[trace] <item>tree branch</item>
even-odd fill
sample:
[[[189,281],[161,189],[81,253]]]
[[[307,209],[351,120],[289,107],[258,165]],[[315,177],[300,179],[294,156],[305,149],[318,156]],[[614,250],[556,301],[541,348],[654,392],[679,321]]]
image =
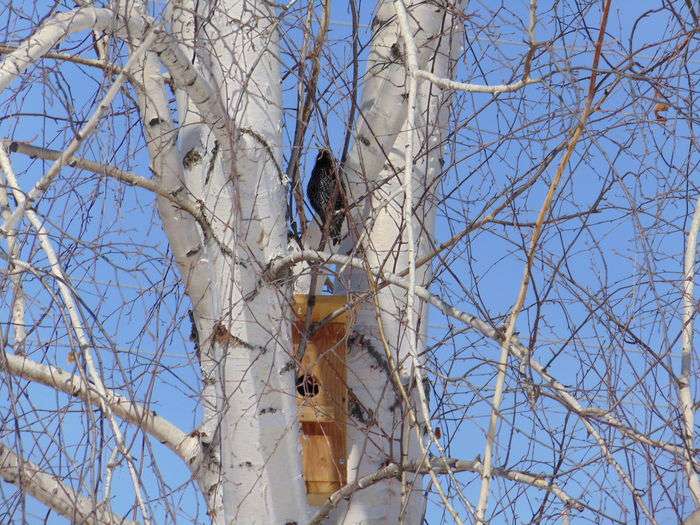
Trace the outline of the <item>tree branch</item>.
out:
[[[605,410],[597,407],[584,408],[566,389],[562,383],[555,379],[539,361],[529,354],[529,350],[515,336],[510,340],[511,352],[520,360],[526,360],[532,368],[557,395],[551,397],[583,419],[590,418],[616,428],[631,439],[642,444],[662,449],[677,456],[685,456],[685,447],[651,439],[646,435],[620,422]],[[303,250],[274,261],[267,270],[265,278],[273,280],[290,266],[302,261],[349,266],[368,271],[366,263],[361,259],[338,254],[333,254],[311,250]],[[432,305],[444,314],[468,325],[485,337],[501,343],[503,339],[503,334],[478,317],[462,311],[447,303],[431,293],[424,287],[415,285],[416,295],[422,300]],[[393,285],[408,289],[408,282],[398,274],[369,270],[384,282],[378,281],[378,285]]]
[[[61,515],[75,523],[84,524],[135,525],[139,522],[130,521],[111,512],[104,503],[96,504],[94,500],[78,493],[57,477],[44,472],[39,466],[17,455],[8,447],[0,443],[0,476],[4,481],[16,485]]]
[[[41,245],[50,263],[50,271],[58,280],[58,287],[65,304],[72,328],[78,340],[94,390],[98,395],[100,405],[104,410],[112,428],[117,445],[127,462],[137,501],[145,521],[149,522],[149,512],[142,494],[141,483],[132,459],[125,445],[122,432],[111,414],[109,405],[105,403],[106,390],[95,365],[86,331],[83,326],[73,294],[73,290],[69,287],[55,251],[50,242],[45,228],[32,209],[33,204],[46,190],[67,160],[74,154],[85,138],[95,130],[100,119],[111,104],[126,76],[122,73],[117,78],[93,114],[70,144],[48,171],[37,183],[31,191],[25,194],[20,192],[9,159],[3,147],[0,147],[0,165],[13,192],[17,205],[14,211],[4,224],[5,233],[10,232],[25,213],[36,231]],[[155,40],[157,32],[148,30],[143,41],[139,47],[131,56],[125,68],[126,72],[138,62]]]
[[[700,199],[698,197],[687,239],[684,266],[683,299],[683,327],[682,334],[683,338],[681,372],[678,378],[679,397],[681,402],[682,419],[686,452],[685,469],[691,494],[695,503],[696,508],[700,508],[700,483],[693,456],[694,417],[693,402],[690,386],[691,368],[693,349],[694,318],[696,311],[694,295],[695,260],[697,249],[698,232],[700,228]]]
[[[61,169],[79,148],[82,144],[97,128],[98,123],[111,105],[112,101],[119,91],[122,85],[126,80],[126,73],[137,63],[140,58],[154,42],[157,35],[154,31],[150,31],[140,48],[131,56],[122,73],[117,77],[96,110],[79,131],[77,135],[55,161],[44,175],[24,197],[13,212],[0,229],[6,234],[7,230],[12,230],[27,208],[33,205],[35,201],[41,197],[59,173]],[[7,83],[15,77],[7,70],[17,67],[17,74],[21,70],[19,66],[27,67],[29,63],[18,62],[18,56],[25,52],[30,55],[29,50],[24,50],[21,46],[0,65],[0,91],[2,91]]]
[[[190,467],[196,462],[200,454],[200,445],[198,439],[187,434],[176,426],[146,407],[133,402],[109,390],[105,390],[104,400],[109,406],[113,414],[137,426],[166,446],[177,455]],[[94,387],[81,378],[58,367],[42,364],[26,357],[5,352],[0,355],[0,368],[15,376],[42,384],[78,398],[91,405],[99,407],[99,398],[95,392]]]
[[[423,375],[416,347],[416,337],[417,329],[415,321],[416,253],[413,224],[413,185],[414,135],[416,108],[418,62],[416,45],[409,28],[408,15],[403,0],[395,0],[394,5],[399,23],[400,33],[405,45],[406,55],[405,65],[408,78],[408,94],[406,124],[407,134],[404,155],[404,177],[402,183],[404,196],[402,208],[408,268],[408,287],[406,291],[406,318],[408,347],[418,398],[418,403],[429,438],[438,450],[441,458],[445,458],[445,451],[436,437],[432,426],[429,407],[423,381]],[[461,525],[462,521],[450,501],[432,466],[428,463],[427,470],[447,510],[457,524]],[[423,457],[428,457],[427,449],[423,441],[421,425],[413,425]]]
[[[121,170],[115,167],[92,161],[76,156],[72,156],[65,161],[68,166],[77,167],[121,181],[131,185],[141,187],[167,199],[175,205],[190,214],[207,233],[211,232],[210,222],[198,208],[191,201],[181,198],[172,192],[167,190],[155,180],[146,178],[132,172]],[[0,142],[10,151],[23,154],[32,158],[39,158],[47,160],[57,160],[62,155],[62,151],[40,147],[24,142],[5,140]]]
[[[340,501],[348,498],[358,491],[366,488],[384,480],[393,478],[400,479],[402,472],[408,472],[425,474],[432,470],[438,474],[469,472],[481,474],[483,470],[483,465],[480,461],[460,460],[452,458],[436,459],[431,461],[429,466],[421,463],[413,463],[406,465],[403,469],[395,463],[391,463],[374,472],[346,485],[331,495],[308,524],[311,525],[320,525],[330,514]],[[497,468],[492,472],[497,476],[517,482],[527,484],[539,489],[545,490],[554,494],[568,507],[581,510],[585,507],[582,503],[571,497],[546,476],[542,475],[535,475],[522,471]]]
[[[150,32],[154,37],[151,47],[161,61],[168,69],[175,87],[186,91],[219,142],[224,167],[227,173],[233,174],[232,150],[235,137],[230,120],[211,86],[198,72],[182,51],[174,37],[166,31],[150,17],[133,8],[131,4],[125,4],[125,12],[117,13],[105,8],[86,7],[57,14],[47,19],[35,33],[19,45],[0,65],[0,91],[4,90],[12,81],[28,67],[46,54],[50,49],[73,33],[90,29],[99,31],[111,28],[117,18],[123,26],[115,35],[128,41],[132,39],[141,40]],[[127,65],[117,78],[110,90],[123,82],[130,68],[133,56]]]

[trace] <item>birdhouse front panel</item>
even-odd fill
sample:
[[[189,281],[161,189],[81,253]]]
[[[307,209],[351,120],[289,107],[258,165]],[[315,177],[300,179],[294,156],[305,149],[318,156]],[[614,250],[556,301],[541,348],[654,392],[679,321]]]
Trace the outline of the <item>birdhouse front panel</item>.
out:
[[[306,325],[306,311],[308,296],[299,294],[295,298],[296,319],[293,331],[295,350],[299,359],[301,341],[305,338],[303,355],[298,366],[297,379],[297,402],[299,419],[302,425],[302,447],[304,474],[310,504],[321,505],[328,496],[343,486],[347,479],[346,462],[347,452],[346,448],[347,421],[346,342],[349,318],[346,314],[324,322],[331,313],[345,306],[345,296],[316,296],[308,331]]]

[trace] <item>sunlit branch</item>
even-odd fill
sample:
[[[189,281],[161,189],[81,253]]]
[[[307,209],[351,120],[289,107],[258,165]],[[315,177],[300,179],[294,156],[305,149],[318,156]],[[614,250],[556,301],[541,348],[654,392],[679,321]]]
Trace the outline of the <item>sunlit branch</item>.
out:
[[[219,142],[222,161],[227,172],[233,173],[231,153],[235,136],[225,112],[209,83],[202,77],[183,53],[175,39],[151,18],[141,13],[128,4],[124,13],[116,13],[108,9],[86,7],[54,15],[45,20],[41,27],[30,37],[19,45],[0,65],[0,91],[2,91],[28,67],[46,54],[50,49],[73,33],[89,29],[99,31],[112,27],[117,19],[125,25],[115,36],[128,40],[143,38],[150,33],[153,37],[150,45],[162,63],[168,68],[170,76],[176,88],[186,91]],[[104,105],[113,89],[117,89],[124,81],[133,63],[133,55],[115,80],[108,93],[94,116],[104,111]],[[80,134],[74,141],[81,141],[85,138]],[[73,154],[73,150],[66,158]]]
[[[199,443],[197,439],[184,432],[176,426],[147,407],[137,404],[122,396],[117,395],[111,390],[105,390],[104,399],[115,415],[137,426],[142,430],[152,436],[171,450],[190,466],[198,458],[199,450]],[[94,387],[80,377],[54,366],[46,365],[35,361],[27,357],[4,352],[0,358],[0,367],[15,376],[31,381],[37,382],[78,398],[89,404],[99,406],[99,399],[95,393]]]
[[[64,482],[59,478],[44,471],[37,465],[32,462],[22,458],[8,447],[0,443],[0,478],[7,482],[15,485],[30,494],[56,512],[75,523],[95,523],[101,525],[134,525],[138,523],[126,519],[114,513],[102,503],[98,504],[92,499],[77,493],[69,484]],[[0,356],[0,366],[4,360]]]
[[[12,272],[10,278],[13,286],[14,298],[12,305],[12,326],[14,333],[14,337],[13,346],[16,353],[21,354],[25,353],[25,340],[27,335],[25,323],[25,300],[21,272]],[[11,259],[18,259],[20,255],[20,245],[18,241],[16,228],[8,229],[6,239],[8,247],[8,254]],[[0,202],[1,216],[3,220],[7,220],[11,215],[8,192],[6,187],[0,187]]]
[[[83,65],[100,69],[112,74],[119,74],[125,71],[123,68],[100,60],[86,58],[79,55],[71,55],[55,52],[47,52],[42,58],[74,63],[79,65]],[[4,44],[0,44],[0,54],[9,54],[17,50],[17,47]]]
[[[309,523],[309,525],[320,525],[329,515],[339,502],[350,497],[356,492],[371,486],[383,480],[394,478],[400,478],[402,472],[419,472],[425,474],[432,470],[437,474],[443,475],[449,473],[470,472],[480,474],[483,470],[483,464],[477,460],[460,460],[452,458],[437,459],[432,459],[429,466],[416,463],[406,465],[403,470],[398,464],[392,463],[343,487],[331,495]],[[541,476],[521,471],[498,468],[494,468],[493,475],[520,483],[527,484],[539,489],[548,491],[554,494],[568,507],[580,510],[584,508],[582,504],[570,496],[546,476]]]
[[[402,210],[406,243],[406,252],[408,264],[408,287],[406,291],[406,319],[408,338],[408,351],[411,358],[412,370],[415,380],[419,407],[429,438],[439,451],[441,457],[445,457],[445,451],[435,436],[432,426],[429,406],[423,382],[423,375],[417,353],[415,313],[414,309],[416,280],[416,255],[413,225],[413,185],[414,133],[416,109],[418,58],[418,52],[409,27],[407,10],[403,0],[393,0],[399,24],[401,36],[405,44],[406,56],[405,62],[408,80],[408,93],[406,122],[407,136],[404,154],[404,175],[402,183],[404,196]],[[456,523],[461,525],[462,521],[449,500],[441,482],[432,468],[428,463],[428,472],[446,508]],[[413,425],[423,457],[427,457],[427,449],[423,442],[422,431],[419,425]]]
[[[67,164],[69,160],[77,151],[82,144],[96,129],[102,117],[110,107],[113,99],[119,92],[123,83],[128,79],[123,71],[115,80],[96,110],[80,130],[77,135],[65,149],[49,169],[30,191],[25,194],[23,200],[12,213],[0,229],[5,232],[12,229],[28,207],[33,206],[36,200],[40,198],[60,172],[61,168]],[[125,67],[125,72],[130,70],[153,43],[156,37],[156,32],[150,32],[137,52],[131,56]],[[12,76],[7,74],[2,75],[7,69],[13,67],[20,69],[15,61],[6,66],[10,59],[9,57],[0,67],[0,91]],[[11,58],[24,52],[21,48],[11,55]]]
[[[683,295],[683,338],[681,372],[678,378],[679,395],[681,403],[680,409],[683,417],[683,425],[686,453],[685,470],[688,477],[688,484],[696,507],[700,507],[700,482],[694,459],[694,415],[693,402],[690,384],[693,348],[694,320],[697,308],[694,297],[695,261],[698,246],[697,245],[698,232],[700,228],[700,198],[698,198],[696,204],[685,248]]]
[[[108,391],[105,387],[93,359],[89,338],[82,321],[77,303],[73,295],[73,290],[65,276],[57,255],[50,240],[44,224],[39,219],[36,213],[27,204],[27,197],[18,189],[18,183],[4,147],[0,147],[0,167],[4,173],[5,178],[12,191],[17,204],[14,214],[19,210],[23,210],[36,232],[41,246],[50,264],[50,273],[57,279],[59,291],[63,299],[72,327],[80,346],[93,387],[93,391],[97,394],[98,401],[111,425],[118,448],[126,460],[137,500],[145,521],[150,522],[149,513],[142,493],[141,482],[131,457],[125,444],[122,432],[114,418],[106,398]],[[155,35],[151,34],[144,42],[142,48],[132,56],[136,57],[140,56],[152,42]]]
[[[205,213],[204,205],[200,202],[196,202],[182,195],[182,191],[171,191],[159,181],[143,177],[132,172],[121,170],[113,166],[92,161],[75,156],[67,158],[67,166],[80,168],[118,180],[127,184],[148,190],[166,199],[176,207],[191,215],[207,236],[214,240],[219,247],[226,251],[223,242],[211,226],[222,221],[210,213]],[[40,158],[48,160],[57,160],[62,156],[62,151],[39,147],[23,142],[6,140],[0,142],[11,152],[21,153],[32,158]]]
[[[514,335],[510,342],[512,354],[520,360],[526,360],[528,364],[556,394],[553,398],[570,410],[583,418],[593,418],[598,421],[614,427],[631,439],[640,443],[664,450],[674,455],[682,456],[686,453],[684,447],[649,438],[646,434],[633,429],[619,421],[606,410],[594,407],[584,408],[575,397],[569,393],[564,385],[553,377],[547,370]],[[312,250],[304,250],[273,261],[268,270],[265,278],[274,279],[290,266],[302,261],[343,265],[368,271],[366,262],[361,259],[338,254],[334,254]],[[432,294],[422,286],[416,285],[416,296],[430,304],[446,315],[467,324],[483,336],[501,344],[504,334],[476,316],[460,310]],[[408,283],[406,279],[398,275],[382,271],[373,272],[378,279],[378,286],[385,283],[408,289]]]

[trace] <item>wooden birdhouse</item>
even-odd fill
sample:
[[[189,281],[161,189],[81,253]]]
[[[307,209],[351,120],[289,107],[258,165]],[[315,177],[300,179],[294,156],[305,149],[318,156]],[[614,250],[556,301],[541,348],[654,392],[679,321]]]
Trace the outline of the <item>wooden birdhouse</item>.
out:
[[[347,479],[347,449],[346,445],[347,405],[346,340],[351,317],[347,311],[329,320],[329,315],[345,306],[347,296],[315,296],[307,331],[308,295],[297,294],[294,298],[296,318],[293,330],[294,348],[299,358],[301,342],[305,338],[305,347],[297,375],[297,401],[298,413],[302,428],[303,469],[309,503],[318,506],[322,505],[331,494],[343,486]]]

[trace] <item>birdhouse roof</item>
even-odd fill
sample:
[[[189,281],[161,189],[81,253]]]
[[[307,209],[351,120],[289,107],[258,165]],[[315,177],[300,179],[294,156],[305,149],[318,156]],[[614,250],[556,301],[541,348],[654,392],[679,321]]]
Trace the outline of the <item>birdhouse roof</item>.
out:
[[[316,295],[312,315],[312,322],[317,322],[322,320],[330,315],[334,312],[343,308],[349,300],[348,296],[344,295]],[[297,316],[301,318],[305,316],[307,309],[309,296],[305,294],[294,294],[294,310]],[[350,317],[347,309],[328,322],[335,324],[348,324]]]

